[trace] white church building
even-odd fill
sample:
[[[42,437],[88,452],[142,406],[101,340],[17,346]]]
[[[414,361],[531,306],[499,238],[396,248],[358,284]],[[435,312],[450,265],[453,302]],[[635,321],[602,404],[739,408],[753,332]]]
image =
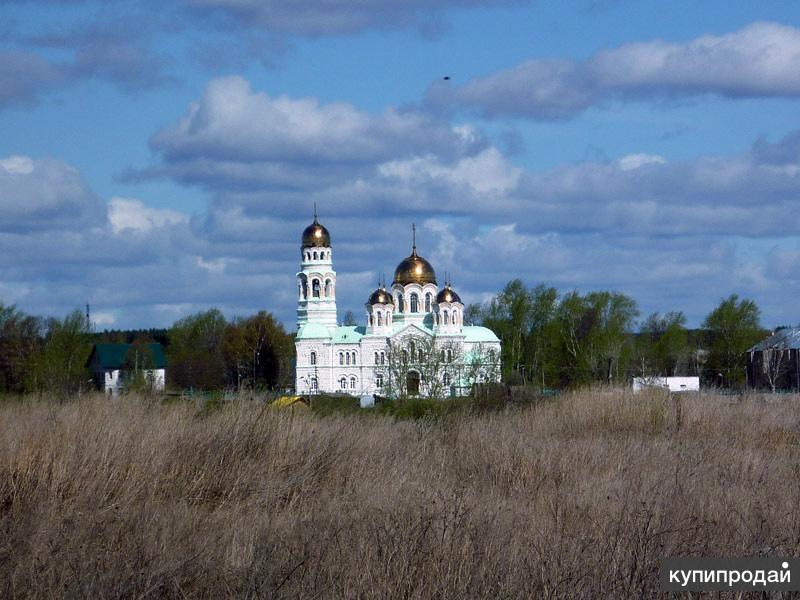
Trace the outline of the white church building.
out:
[[[333,268],[333,253],[330,233],[315,217],[313,223],[303,231],[301,247],[301,270],[297,273],[298,293],[295,388],[298,394],[343,393],[354,395],[377,394],[391,397],[403,395],[445,396],[468,393],[474,383],[500,381],[500,339],[488,328],[464,324],[464,304],[447,281],[440,290],[432,264],[417,254],[415,235],[411,254],[398,263],[390,290],[383,285],[370,294],[366,304],[366,326],[342,326],[338,324],[336,302],[336,274]]]

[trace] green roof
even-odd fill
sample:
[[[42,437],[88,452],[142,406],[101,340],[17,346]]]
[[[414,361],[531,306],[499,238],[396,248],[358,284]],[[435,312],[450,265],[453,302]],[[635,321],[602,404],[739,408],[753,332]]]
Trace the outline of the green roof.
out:
[[[89,359],[90,365],[93,361],[95,356],[97,356],[99,364],[104,369],[120,369],[124,363],[129,350],[135,344],[117,343],[115,344],[95,344]],[[136,345],[143,349],[147,349],[151,354],[153,362],[153,368],[165,368],[167,364],[162,345],[158,343]]]
[[[365,327],[361,326],[340,326],[336,328],[333,338],[333,344],[352,343],[359,343],[365,332]]]
[[[331,336],[330,330],[325,326],[319,323],[311,322],[307,322],[300,327],[296,335],[296,339],[329,339]]]
[[[493,331],[487,328],[479,326],[464,326],[461,331],[465,337],[465,342],[481,343],[500,342],[500,341]]]

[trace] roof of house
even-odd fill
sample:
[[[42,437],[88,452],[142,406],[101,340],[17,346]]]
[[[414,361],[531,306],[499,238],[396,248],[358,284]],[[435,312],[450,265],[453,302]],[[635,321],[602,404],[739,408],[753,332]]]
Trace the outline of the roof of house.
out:
[[[800,328],[785,328],[777,330],[771,335],[752,347],[748,349],[748,352],[762,351],[766,350],[793,349],[800,349]]]
[[[103,344],[95,344],[88,360],[91,365],[96,355],[100,367],[104,369],[120,369],[125,362],[126,357],[130,349],[135,344],[119,343],[105,343]],[[152,367],[159,369],[164,368],[168,365],[160,342],[137,345],[143,349],[147,349],[151,354],[153,363]]]
[[[501,342],[493,331],[485,327],[479,326],[463,326],[462,331],[466,342],[481,343]]]

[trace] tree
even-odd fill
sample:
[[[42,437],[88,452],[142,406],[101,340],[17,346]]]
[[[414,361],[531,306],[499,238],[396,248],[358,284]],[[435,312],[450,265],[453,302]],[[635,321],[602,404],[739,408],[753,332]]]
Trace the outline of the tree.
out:
[[[91,350],[90,339],[86,319],[80,310],[75,310],[62,320],[52,318],[47,321],[47,332],[42,350],[35,358],[28,379],[28,388],[35,391],[52,393],[62,398],[78,393],[90,386],[90,375],[86,364]]]
[[[641,325],[637,348],[640,362],[639,374],[645,377],[653,375],[668,376],[674,376],[681,372],[689,371],[690,351],[688,340],[688,332],[685,327],[686,317],[681,311],[676,312],[669,312],[663,315],[657,312],[649,315]]]
[[[352,311],[348,311],[345,313],[343,325],[346,326],[354,326],[358,325],[355,315]]]
[[[252,387],[265,387],[271,389],[288,386],[292,378],[292,360],[294,356],[294,345],[291,337],[269,312],[261,311],[256,315],[246,318],[236,319],[226,327],[223,343],[223,351],[230,384],[238,388],[248,383]]]
[[[174,324],[169,332],[168,358],[170,367],[167,371],[171,384],[183,388],[196,388],[206,390],[222,389],[227,382],[226,373],[226,366],[222,349],[222,343],[227,323],[223,314],[217,309],[211,309],[181,319]]]
[[[155,359],[150,345],[151,339],[147,337],[140,337],[130,344],[122,365],[122,371],[125,377],[124,386],[126,391],[147,395],[155,394],[157,381],[155,375]]]
[[[20,393],[25,390],[25,379],[35,357],[42,349],[44,333],[44,321],[40,318],[27,315],[20,311],[14,306],[5,306],[0,302],[0,390],[7,392]]]
[[[760,320],[760,311],[755,302],[747,299],[739,299],[738,295],[733,294],[721,302],[706,318],[703,324],[707,336],[709,349],[706,364],[706,378],[715,382],[719,381],[722,385],[734,387],[743,385],[745,378],[745,351],[763,336]]]
[[[464,383],[465,370],[462,349],[459,344],[441,340],[435,336],[408,335],[390,344],[386,354],[386,363],[378,368],[377,374],[384,378],[384,390],[387,396],[396,398],[417,395],[434,398],[440,398],[450,395],[451,386],[458,387]],[[409,387],[409,373],[418,375],[419,387],[416,394]]]

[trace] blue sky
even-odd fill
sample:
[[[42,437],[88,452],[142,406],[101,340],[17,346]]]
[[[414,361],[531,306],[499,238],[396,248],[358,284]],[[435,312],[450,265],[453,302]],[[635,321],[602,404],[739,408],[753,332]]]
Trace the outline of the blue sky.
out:
[[[693,1],[665,3],[617,0],[538,2],[495,0],[173,0],[167,1],[13,0],[0,7],[0,299],[36,314],[61,315],[90,301],[99,328],[161,326],[211,305],[231,316],[269,309],[292,330],[299,236],[315,202],[333,237],[340,311],[353,310],[359,316],[380,272],[389,275],[409,250],[410,222],[418,223],[420,250],[441,274],[451,271],[456,288],[467,301],[485,301],[513,277],[570,290],[614,289],[634,296],[643,312],[683,310],[695,326],[721,298],[735,292],[759,302],[765,326],[800,323],[795,299],[800,291],[800,112],[800,9],[794,3]]]

